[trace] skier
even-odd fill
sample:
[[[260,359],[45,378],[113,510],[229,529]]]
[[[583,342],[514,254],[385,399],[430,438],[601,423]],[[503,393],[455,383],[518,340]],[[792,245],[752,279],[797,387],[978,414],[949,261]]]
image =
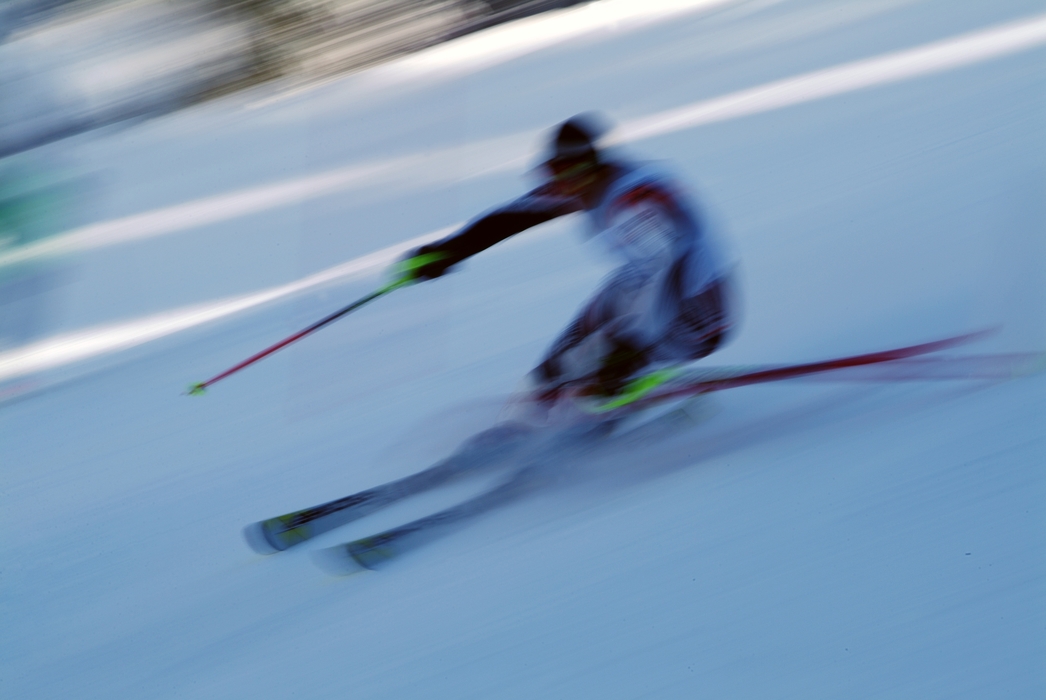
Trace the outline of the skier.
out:
[[[278,551],[400,500],[480,471],[509,468],[510,474],[498,486],[457,505],[384,532],[317,552],[317,563],[335,574],[380,567],[384,562],[440,536],[493,509],[520,498],[559,477],[549,465],[561,465],[618,427],[617,419],[606,420],[575,409],[587,394],[627,398],[632,378],[649,379],[656,367],[698,360],[713,352],[727,337],[733,322],[729,296],[731,270],[724,252],[677,184],[653,166],[636,164],[611,154],[599,144],[604,132],[594,115],[577,115],[557,127],[542,167],[549,180],[529,193],[472,221],[460,233],[412,251],[397,265],[398,282],[438,278],[465,259],[517,233],[557,217],[580,211],[587,213],[590,236],[600,239],[622,262],[585,305],[528,376],[524,401],[510,404],[500,423],[470,438],[453,454],[422,472],[335,501],[263,521],[247,528],[247,538],[258,551]],[[550,424],[557,430],[534,430]]]
[[[398,263],[395,283],[437,278],[467,258],[519,232],[564,214],[582,211],[588,215],[590,233],[624,261],[592,297],[528,376],[531,400],[522,405],[537,408],[544,416],[513,414],[470,439],[449,456],[421,472],[329,502],[260,521],[244,529],[249,544],[262,554],[282,551],[397,502],[484,470],[509,469],[509,476],[489,490],[456,505],[383,532],[312,552],[318,564],[334,574],[377,567],[559,478],[562,465],[618,431],[617,420],[548,421],[554,409],[564,404],[567,418],[578,398],[595,392],[616,399],[602,405],[623,406],[634,396],[629,380],[648,387],[657,368],[701,359],[720,347],[735,324],[730,298],[732,267],[704,219],[685,198],[679,186],[653,166],[634,163],[607,152],[599,143],[604,133],[593,115],[578,115],[560,125],[555,132],[543,168],[549,180],[526,195],[471,222],[458,234],[415,250]],[[712,375],[682,375],[679,396],[696,395],[744,385],[851,368],[888,363],[954,346],[979,335],[972,334],[892,350],[799,365],[723,369]],[[1032,355],[1033,367],[1042,363],[1041,355]],[[537,429],[552,422],[555,430]]]
[[[716,350],[728,336],[734,323],[730,295],[731,265],[723,249],[679,185],[652,165],[631,162],[600,147],[606,132],[599,117],[590,113],[574,116],[555,129],[542,169],[548,180],[525,195],[472,221],[455,235],[413,250],[400,264],[416,280],[436,279],[465,259],[517,233],[560,216],[582,211],[587,215],[589,236],[599,240],[621,263],[556,340],[526,380],[532,396],[547,403],[555,402],[568,387],[612,397],[632,379],[656,367],[701,359]]]

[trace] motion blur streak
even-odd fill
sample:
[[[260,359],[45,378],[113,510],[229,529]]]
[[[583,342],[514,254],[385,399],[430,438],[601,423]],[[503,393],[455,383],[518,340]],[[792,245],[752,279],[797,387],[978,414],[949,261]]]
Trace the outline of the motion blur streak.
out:
[[[622,123],[614,139],[619,143],[642,139],[719,121],[728,120],[875,86],[948,70],[1034,48],[1046,43],[1046,15],[989,30],[798,76]],[[171,233],[324,196],[417,166],[415,157],[405,157],[338,169],[303,178],[202,199],[85,227],[0,257],[0,265],[36,257],[73,252]],[[0,381],[122,350],[327,283],[379,269],[413,246],[444,236],[456,225],[357,258],[294,282],[246,295],[170,311],[129,322],[65,334],[0,355]],[[508,139],[503,146],[518,143],[522,149],[529,140],[521,137]],[[503,159],[503,167],[515,167],[522,157]],[[461,148],[443,154],[453,158]],[[498,166],[490,162],[487,171]]]
[[[686,14],[703,12],[737,2],[737,0],[648,0],[644,2],[605,0],[525,19],[486,31],[440,47],[435,51],[417,55],[390,67],[380,76],[383,82],[392,77],[432,79],[435,75],[455,75],[493,66],[539,50],[607,31],[635,31],[651,24],[665,22]]]
[[[399,181],[408,174],[416,187],[419,164],[434,166],[432,177],[454,180],[515,168],[526,162],[535,137],[529,132],[422,154],[394,158],[331,170],[318,174],[188,202],[85,227],[0,256],[0,266],[46,256],[59,255],[177,232],[330,195],[357,186]],[[954,69],[1042,46],[1046,41],[1046,14],[1032,18],[898,52],[793,77],[621,123],[612,140],[619,144],[716,122],[738,118],[858,90]]]
[[[1033,18],[943,41],[785,79],[728,95],[660,113],[624,124],[615,137],[622,142],[651,137],[684,129],[768,111],[862,89],[945,71],[1034,48],[1046,43],[1046,14]]]
[[[389,170],[398,172],[413,165],[412,159],[404,158],[337,169],[307,177],[205,198],[83,227],[0,256],[0,265],[21,262],[32,258],[72,253],[185,230],[324,196],[370,180]]]
[[[56,336],[0,355],[0,382],[41,371],[51,369],[100,355],[123,350],[329,283],[335,282],[382,269],[412,247],[443,237],[461,225],[456,224],[346,262],[290,283],[249,294],[172,310],[127,322],[102,326]]]

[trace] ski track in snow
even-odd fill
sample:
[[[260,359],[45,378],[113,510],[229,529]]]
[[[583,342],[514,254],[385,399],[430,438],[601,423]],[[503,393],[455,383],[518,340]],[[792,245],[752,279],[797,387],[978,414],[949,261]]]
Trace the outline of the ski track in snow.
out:
[[[516,173],[548,124],[593,106],[620,115],[623,147],[671,159],[733,233],[743,267],[744,325],[712,364],[801,361],[881,349],[998,324],[1004,329],[970,352],[1023,352],[1045,346],[1043,69],[1041,6],[1028,2],[853,2],[661,3],[642,26],[624,27],[628,2],[535,18],[509,43],[511,27],[411,60],[243,108],[236,98],[97,137],[70,151],[111,173],[113,218],[54,243],[77,248],[58,335],[0,356],[0,416],[0,617],[0,690],[18,698],[262,698],[351,696],[360,698],[1041,697],[1046,689],[1044,478],[1046,379],[888,384],[787,383],[731,390],[711,397],[698,424],[663,422],[546,467],[552,483],[381,571],[335,580],[314,568],[307,551],[393,526],[473,494],[487,482],[450,487],[326,534],[300,550],[259,558],[239,538],[242,525],[414,473],[490,423],[499,403],[606,271],[569,235],[570,219],[490,250],[447,279],[402,290],[191,400],[178,394],[188,382],[228,366],[370,289],[376,272],[405,248],[519,191]],[[502,56],[485,67],[476,57],[491,40]]]

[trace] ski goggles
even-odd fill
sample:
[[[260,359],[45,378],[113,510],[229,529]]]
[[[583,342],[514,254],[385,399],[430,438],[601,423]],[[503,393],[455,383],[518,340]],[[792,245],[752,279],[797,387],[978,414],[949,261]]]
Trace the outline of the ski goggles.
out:
[[[595,160],[590,157],[582,157],[578,158],[554,158],[546,162],[545,166],[553,182],[561,182],[578,179],[589,175],[597,166]]]

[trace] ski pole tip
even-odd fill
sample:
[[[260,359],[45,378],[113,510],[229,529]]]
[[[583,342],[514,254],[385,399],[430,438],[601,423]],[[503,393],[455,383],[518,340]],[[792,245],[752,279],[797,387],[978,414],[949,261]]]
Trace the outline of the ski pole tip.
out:
[[[186,393],[191,396],[199,396],[205,394],[205,384],[201,382],[190,385]]]

